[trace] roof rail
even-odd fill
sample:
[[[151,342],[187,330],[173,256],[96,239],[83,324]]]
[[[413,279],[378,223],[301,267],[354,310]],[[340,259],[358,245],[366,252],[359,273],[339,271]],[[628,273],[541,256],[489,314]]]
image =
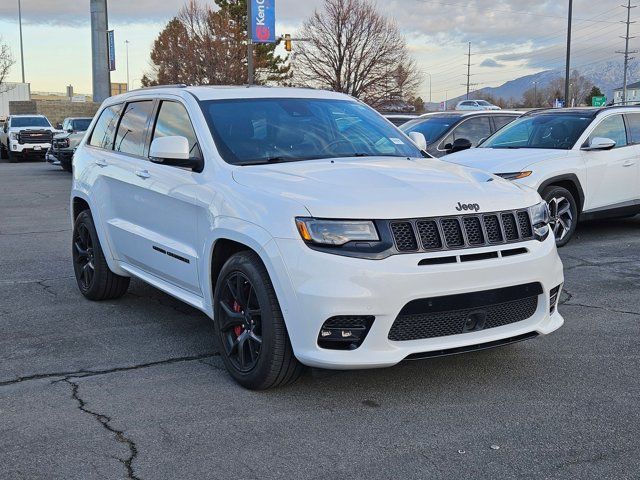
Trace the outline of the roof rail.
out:
[[[167,88],[185,88],[189,86],[185,84],[168,84],[166,85],[157,85],[153,86],[143,87],[126,92],[124,93],[128,93],[138,91],[143,91],[156,89]]]

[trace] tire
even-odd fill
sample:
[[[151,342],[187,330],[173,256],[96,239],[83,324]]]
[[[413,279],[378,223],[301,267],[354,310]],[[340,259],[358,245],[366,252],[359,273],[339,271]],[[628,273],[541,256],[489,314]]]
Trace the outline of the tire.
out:
[[[72,165],[71,160],[67,162],[65,161],[60,161],[60,164],[61,168],[67,172],[72,172]]]
[[[19,160],[18,155],[10,150],[7,150],[7,156],[9,163],[17,163]]]
[[[6,146],[5,148],[4,144],[0,143],[0,159],[7,159],[8,156]]]
[[[270,277],[258,255],[251,251],[242,251],[232,256],[224,265],[217,279],[214,297],[214,316],[215,338],[222,359],[231,376],[243,387],[253,390],[262,390],[289,384],[297,380],[304,371],[304,366],[295,358],[283,317]]]
[[[565,246],[570,240],[574,233],[577,226],[579,216],[577,203],[571,192],[564,188],[559,186],[548,186],[542,193],[542,198],[548,203],[551,213],[551,221],[550,226],[556,237],[556,246],[559,248]]]
[[[110,270],[104,256],[91,214],[89,210],[85,210],[75,219],[72,240],[72,254],[74,270],[78,286],[81,292],[87,299],[96,301],[120,298],[126,293],[130,282],[130,278],[117,275]]]

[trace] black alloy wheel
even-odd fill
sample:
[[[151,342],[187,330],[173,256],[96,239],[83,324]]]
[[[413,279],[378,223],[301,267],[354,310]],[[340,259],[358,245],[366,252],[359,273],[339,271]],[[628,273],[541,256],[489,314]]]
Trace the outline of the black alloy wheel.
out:
[[[262,310],[254,288],[250,280],[242,272],[232,271],[223,279],[222,292],[219,300],[221,319],[217,322],[226,356],[239,372],[246,373],[254,369],[257,364],[260,355],[262,343]]]
[[[80,223],[74,231],[73,240],[73,256],[74,268],[80,289],[84,293],[90,290],[95,276],[94,251],[93,242],[89,231],[86,224]]]
[[[304,367],[296,358],[292,348],[285,323],[273,285],[265,266],[259,256],[253,251],[245,250],[236,253],[226,260],[217,276],[214,295],[214,331],[217,347],[223,362],[230,375],[243,387],[254,390],[263,390],[292,383],[302,374]]]

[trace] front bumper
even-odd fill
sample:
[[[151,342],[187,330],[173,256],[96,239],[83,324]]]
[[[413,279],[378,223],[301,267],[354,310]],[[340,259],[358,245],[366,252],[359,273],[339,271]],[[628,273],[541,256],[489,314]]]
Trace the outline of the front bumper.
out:
[[[23,154],[45,155],[51,146],[51,144],[28,144],[30,143],[21,144],[16,142],[12,142],[9,148],[15,154]]]
[[[392,366],[410,356],[495,342],[532,333],[547,334],[559,328],[565,322],[556,309],[550,315],[549,294],[551,289],[563,283],[563,267],[555,247],[555,240],[551,236],[543,242],[532,241],[516,244],[527,249],[528,253],[511,257],[497,258],[462,263],[417,266],[420,260],[440,256],[455,255],[455,252],[396,255],[383,260],[362,260],[323,253],[309,249],[301,240],[277,239],[276,244],[281,258],[285,259],[274,280],[284,292],[283,312],[294,351],[298,359],[306,365],[334,369],[369,368]],[[455,335],[420,340],[394,341],[388,339],[389,331],[398,314],[406,304],[413,300],[482,291],[526,284],[539,281],[543,288],[534,315],[525,320],[499,327]],[[375,315],[375,320],[363,344],[355,350],[333,350],[320,348],[317,343],[318,334],[323,323],[331,317],[342,315]],[[490,252],[502,247],[485,247],[476,249],[465,250],[464,254]]]

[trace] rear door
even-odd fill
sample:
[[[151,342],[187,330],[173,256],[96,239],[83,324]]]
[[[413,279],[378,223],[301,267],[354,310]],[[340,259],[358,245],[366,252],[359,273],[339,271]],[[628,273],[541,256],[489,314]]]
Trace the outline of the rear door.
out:
[[[594,210],[620,206],[627,202],[637,199],[638,193],[638,146],[628,141],[624,117],[621,113],[602,118],[589,135],[589,141],[597,137],[607,138],[615,141],[616,145],[613,149],[601,151],[581,151],[587,175],[587,187],[585,191],[585,211]]]

